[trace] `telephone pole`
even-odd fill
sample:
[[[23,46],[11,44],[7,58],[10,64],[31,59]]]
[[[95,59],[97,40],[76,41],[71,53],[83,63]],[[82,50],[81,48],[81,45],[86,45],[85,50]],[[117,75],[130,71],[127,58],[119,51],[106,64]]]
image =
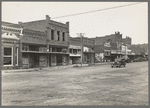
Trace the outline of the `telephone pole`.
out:
[[[83,38],[85,33],[77,33],[77,34],[81,39],[81,67],[83,63]]]

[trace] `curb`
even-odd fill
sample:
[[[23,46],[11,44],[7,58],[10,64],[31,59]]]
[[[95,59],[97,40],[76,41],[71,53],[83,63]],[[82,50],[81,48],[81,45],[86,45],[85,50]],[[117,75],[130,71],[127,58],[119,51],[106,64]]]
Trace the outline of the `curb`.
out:
[[[81,64],[73,64],[75,65],[70,65],[64,66],[54,67],[46,68],[46,67],[41,69],[39,68],[29,69],[25,69],[11,70],[2,70],[2,72],[6,73],[19,72],[26,72],[39,71],[45,70],[46,71],[58,69],[70,68],[77,67],[81,67]],[[98,64],[96,63],[91,65],[92,66],[99,66],[104,65],[108,65],[111,63],[103,63],[99,64],[98,62]],[[87,64],[82,64],[82,67],[91,67]]]

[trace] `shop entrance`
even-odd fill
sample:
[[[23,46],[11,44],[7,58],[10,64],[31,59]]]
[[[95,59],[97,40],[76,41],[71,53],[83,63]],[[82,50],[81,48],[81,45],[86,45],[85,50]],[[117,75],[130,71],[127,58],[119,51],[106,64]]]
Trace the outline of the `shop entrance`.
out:
[[[57,58],[57,65],[62,65],[62,55],[58,54],[56,58]]]
[[[39,67],[39,55],[37,54],[30,54],[29,57],[29,68],[34,68]]]

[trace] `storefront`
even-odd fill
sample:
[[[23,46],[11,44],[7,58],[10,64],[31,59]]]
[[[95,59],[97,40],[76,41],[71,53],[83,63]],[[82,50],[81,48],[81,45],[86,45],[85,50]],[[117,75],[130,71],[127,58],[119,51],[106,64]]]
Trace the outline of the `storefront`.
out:
[[[20,44],[19,36],[16,36],[20,34],[17,34],[9,32],[6,32],[2,34],[2,45],[1,43],[2,47],[2,59],[3,69],[15,69],[20,68],[19,63],[19,52],[20,48],[19,44]]]

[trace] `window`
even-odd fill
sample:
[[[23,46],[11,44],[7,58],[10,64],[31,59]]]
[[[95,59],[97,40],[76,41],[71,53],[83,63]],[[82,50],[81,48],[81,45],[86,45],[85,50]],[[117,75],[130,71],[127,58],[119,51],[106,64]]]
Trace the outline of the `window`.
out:
[[[4,60],[3,58],[4,62],[4,66],[9,65],[13,65],[13,47],[4,47]]]
[[[31,45],[29,47],[29,51],[39,51],[39,46],[35,46]]]
[[[77,54],[77,49],[73,49],[73,53],[76,54]]]
[[[57,52],[62,52],[62,48],[57,48]]]
[[[58,38],[58,42],[60,39],[60,33],[61,32],[57,31]]]
[[[81,49],[78,49],[77,53],[80,54],[81,53]]]
[[[72,49],[69,49],[69,53],[72,53]]]
[[[29,50],[29,46],[27,45],[22,45],[22,50],[24,51],[28,51]]]
[[[54,30],[51,30],[51,40],[54,40]]]
[[[62,37],[62,41],[65,41],[65,32],[63,32]]]
[[[15,64],[18,65],[18,47],[16,47],[15,54]]]
[[[56,48],[54,47],[52,47],[52,52],[56,52]]]

